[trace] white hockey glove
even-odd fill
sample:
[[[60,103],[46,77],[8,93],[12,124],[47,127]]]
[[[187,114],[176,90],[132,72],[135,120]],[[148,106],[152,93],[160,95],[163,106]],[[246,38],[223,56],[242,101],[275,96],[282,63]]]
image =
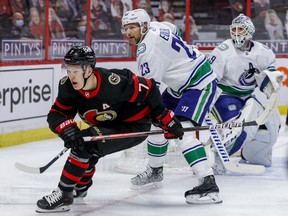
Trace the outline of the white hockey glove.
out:
[[[282,85],[282,80],[284,79],[284,75],[282,72],[278,71],[270,71],[266,69],[259,73],[255,75],[256,82],[259,87],[261,92],[262,92],[266,95],[268,99],[271,97],[272,93],[275,93],[279,91]]]

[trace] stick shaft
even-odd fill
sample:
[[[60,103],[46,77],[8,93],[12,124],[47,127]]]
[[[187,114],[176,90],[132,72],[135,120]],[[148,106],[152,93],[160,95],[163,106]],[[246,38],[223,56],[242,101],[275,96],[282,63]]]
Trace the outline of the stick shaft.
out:
[[[91,141],[114,139],[128,138],[135,137],[141,137],[145,136],[154,135],[164,134],[164,130],[155,130],[151,131],[138,132],[128,133],[124,133],[116,134],[104,135],[88,137],[84,137],[85,142],[86,141]],[[186,128],[183,129],[184,132],[189,132],[205,130],[211,130],[227,128],[231,128],[249,126],[255,126],[258,124],[254,121],[250,121],[252,122],[235,122],[219,124],[212,125],[206,126],[198,126]]]

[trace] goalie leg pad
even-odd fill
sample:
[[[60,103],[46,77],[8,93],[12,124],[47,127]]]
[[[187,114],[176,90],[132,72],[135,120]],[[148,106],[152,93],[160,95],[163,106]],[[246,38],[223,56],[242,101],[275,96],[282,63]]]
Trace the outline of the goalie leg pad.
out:
[[[269,134],[267,130],[259,130],[253,140],[245,144],[242,151],[242,156],[244,159],[246,163],[262,165],[268,167],[272,166],[272,148],[274,144],[270,142]],[[263,138],[267,138],[264,141]]]
[[[252,97],[246,101],[245,105],[241,111],[241,113],[239,117],[238,116],[237,121],[246,121],[244,122],[254,121],[260,114],[264,110],[262,105],[261,104],[256,98]],[[258,129],[258,126],[251,126],[247,127],[244,127],[243,129],[247,134],[245,142],[246,142],[252,139],[255,135]]]
[[[229,153],[229,155],[232,155],[237,152],[241,148],[244,143],[251,141],[254,137],[257,131],[259,126],[248,126],[250,127],[246,127],[237,129],[233,129],[229,132],[224,134],[223,138],[223,142],[226,148]],[[241,110],[240,114],[235,121],[239,121],[240,122],[244,121],[247,122],[255,120],[260,114],[264,110],[261,104],[254,97],[251,97],[246,101],[245,105]]]
[[[279,134],[279,130],[281,125],[281,121],[280,116],[278,109],[275,109],[274,111],[265,124],[265,129],[259,129],[256,134],[254,138],[249,142],[245,143],[244,147],[243,145],[242,155],[245,160],[252,164],[265,165],[263,166],[269,167],[273,164],[271,159],[272,155],[272,149],[276,142]]]

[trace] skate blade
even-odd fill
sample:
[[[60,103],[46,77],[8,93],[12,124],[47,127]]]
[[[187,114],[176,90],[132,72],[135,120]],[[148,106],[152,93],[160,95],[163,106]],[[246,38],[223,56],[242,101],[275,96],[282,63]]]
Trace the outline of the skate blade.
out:
[[[162,182],[162,181],[160,182],[155,182],[149,183],[145,185],[139,185],[131,184],[131,187],[129,187],[133,190],[147,190],[154,189],[158,189],[163,187]]]
[[[70,206],[62,206],[58,207],[54,209],[49,209],[51,210],[47,209],[42,209],[38,207],[35,211],[38,213],[55,213],[66,212],[70,210]]]
[[[221,203],[223,202],[221,198],[219,197],[219,193],[210,193],[206,195],[188,195],[186,198],[186,203],[189,204],[214,204]]]

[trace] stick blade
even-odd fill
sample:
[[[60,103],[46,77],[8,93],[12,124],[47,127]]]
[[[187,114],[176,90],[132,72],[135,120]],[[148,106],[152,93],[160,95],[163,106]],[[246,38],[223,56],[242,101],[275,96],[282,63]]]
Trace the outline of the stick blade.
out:
[[[227,170],[236,173],[259,174],[263,174],[265,171],[266,170],[264,166],[260,165],[246,164],[236,163],[232,163],[234,162],[230,161],[226,163],[225,162],[224,166],[226,169]]]
[[[39,174],[41,173],[39,168],[38,168],[27,166],[18,162],[16,162],[15,165],[15,167],[19,170],[23,172],[35,174]]]

